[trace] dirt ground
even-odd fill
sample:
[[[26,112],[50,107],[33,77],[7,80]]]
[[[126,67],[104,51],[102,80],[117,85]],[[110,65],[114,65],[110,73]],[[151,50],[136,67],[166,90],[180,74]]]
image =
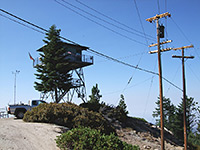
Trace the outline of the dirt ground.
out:
[[[39,123],[31,123],[23,122],[23,120],[19,119],[9,118],[5,118],[7,119],[0,119],[0,150],[59,150],[56,145],[56,136],[60,135],[65,128],[61,126],[51,124]],[[160,148],[160,139],[157,137],[152,136],[152,135],[155,131],[152,130],[152,133],[146,131],[150,130],[148,126],[143,123],[144,124],[135,124],[132,126],[137,127],[135,130],[130,128],[127,130],[128,129],[123,129],[117,130],[120,139],[130,144],[137,145],[139,145],[140,149],[143,150],[159,150]],[[166,143],[166,150],[183,150],[183,147],[177,146],[178,145],[175,146],[167,142]],[[134,120],[132,123],[136,123]]]
[[[128,131],[124,130],[119,131],[118,129],[118,134],[120,139],[123,141],[124,141],[129,144],[135,145],[139,145],[140,149],[141,150],[159,150],[161,149],[160,142],[160,138],[154,138],[154,137],[149,134],[151,133],[137,133],[136,135],[136,131],[132,130]],[[183,150],[183,147],[177,146],[175,146],[165,141],[165,149],[168,150]]]
[[[60,149],[56,147],[56,136],[60,135],[62,131],[62,127],[55,125],[51,124],[39,123],[32,123],[22,122],[24,121],[20,119],[9,118],[5,118],[7,119],[0,119],[0,150],[58,150]]]

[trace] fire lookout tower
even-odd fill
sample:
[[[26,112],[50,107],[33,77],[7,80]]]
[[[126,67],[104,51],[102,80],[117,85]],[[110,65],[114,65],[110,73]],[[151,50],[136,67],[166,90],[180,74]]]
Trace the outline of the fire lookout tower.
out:
[[[66,90],[58,91],[58,99],[59,103],[62,99],[65,103],[65,101],[72,101],[74,94],[76,91],[78,98],[81,98],[83,102],[86,102],[87,101],[86,90],[85,84],[83,71],[83,67],[89,66],[93,64],[93,56],[83,55],[82,52],[84,50],[90,49],[87,47],[78,45],[70,44],[65,42],[61,42],[62,47],[66,50],[65,57],[67,60],[68,69],[71,75],[72,75],[71,86]],[[41,93],[40,98],[44,100],[46,100],[50,95],[54,100],[54,93],[52,92],[48,92],[50,93]],[[38,65],[42,65],[39,57],[34,62],[34,67],[36,67]],[[37,50],[38,52],[42,52],[42,49],[46,46],[44,46]]]

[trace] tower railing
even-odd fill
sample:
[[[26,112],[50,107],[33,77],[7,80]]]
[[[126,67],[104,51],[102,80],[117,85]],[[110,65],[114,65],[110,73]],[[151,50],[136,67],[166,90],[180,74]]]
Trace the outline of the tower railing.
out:
[[[87,55],[81,55],[83,56],[74,55],[76,56],[72,55],[68,55],[67,54],[66,59],[69,59],[69,62],[73,62],[77,63],[75,62],[79,63],[83,62],[84,63],[89,63],[93,64],[93,56]],[[42,65],[42,63],[40,59],[40,57],[36,57],[38,58],[34,59],[33,64],[34,68],[35,67],[38,65]]]
[[[93,65],[93,56],[86,55],[82,55],[82,62],[92,63]]]

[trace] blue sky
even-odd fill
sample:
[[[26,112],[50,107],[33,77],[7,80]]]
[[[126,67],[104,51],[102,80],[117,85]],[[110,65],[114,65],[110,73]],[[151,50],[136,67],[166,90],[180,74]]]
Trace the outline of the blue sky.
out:
[[[65,37],[75,42],[88,47],[102,53],[128,63],[151,71],[158,72],[157,61],[157,54],[148,54],[148,50],[155,50],[156,48],[148,48],[148,45],[156,42],[156,27],[155,23],[148,23],[146,19],[167,11],[171,13],[172,17],[165,19],[161,19],[160,22],[165,25],[167,33],[165,39],[173,40],[173,42],[164,46],[164,48],[169,47],[179,47],[193,44],[194,48],[184,50],[186,55],[191,56],[195,56],[195,59],[186,61],[186,75],[187,95],[194,98],[198,103],[200,98],[199,89],[200,79],[199,75],[200,53],[199,29],[200,21],[198,20],[200,12],[199,7],[200,2],[197,0],[175,0],[171,1],[167,0],[136,0],[137,8],[133,0],[78,0],[67,0],[65,1],[79,8],[78,10],[61,0],[56,0],[59,2],[83,15],[82,16],[60,5],[54,0],[37,0],[33,1],[21,0],[16,1],[10,0],[0,1],[1,8],[20,17],[40,26],[47,29],[54,24],[61,30],[61,36]],[[117,105],[121,94],[125,95],[125,100],[128,106],[128,110],[131,116],[142,117],[153,123],[152,112],[155,107],[155,102],[159,94],[158,83],[158,76],[143,72],[106,59],[95,55],[86,51],[85,54],[94,56],[94,65],[84,68],[85,82],[86,80],[87,95],[90,95],[91,88],[97,83],[103,97],[101,100],[113,105]],[[35,51],[44,45],[43,40],[46,36],[14,22],[0,15],[0,68],[1,72],[0,77],[0,107],[4,107],[9,103],[14,103],[14,76],[11,71],[20,70],[20,72],[17,76],[17,102],[27,102],[31,99],[37,99],[41,96],[33,87],[36,79],[34,75],[36,71],[32,66],[32,62],[29,58],[28,53],[30,52],[34,59],[40,55]],[[171,55],[181,55],[181,51],[171,51],[162,53],[162,62],[163,76],[182,89],[181,60],[172,58]],[[145,33],[151,36],[151,40],[132,34],[108,24],[81,11],[81,9],[109,22],[126,30],[131,30],[110,20],[80,4],[79,1],[90,7],[138,31],[143,32],[142,27],[143,26]],[[181,102],[182,92],[163,80],[163,90],[164,96],[168,97],[176,105]],[[73,102],[78,104],[81,102],[75,94]],[[128,81],[132,77],[131,82],[127,85]],[[11,17],[1,12],[0,12],[0,14]],[[138,8],[140,19],[138,16],[137,7]]]

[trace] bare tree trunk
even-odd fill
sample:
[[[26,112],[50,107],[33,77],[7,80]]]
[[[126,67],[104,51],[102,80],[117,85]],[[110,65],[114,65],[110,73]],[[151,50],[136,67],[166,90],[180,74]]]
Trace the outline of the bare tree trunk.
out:
[[[55,88],[55,102],[58,103],[59,102],[58,99],[57,88]]]

